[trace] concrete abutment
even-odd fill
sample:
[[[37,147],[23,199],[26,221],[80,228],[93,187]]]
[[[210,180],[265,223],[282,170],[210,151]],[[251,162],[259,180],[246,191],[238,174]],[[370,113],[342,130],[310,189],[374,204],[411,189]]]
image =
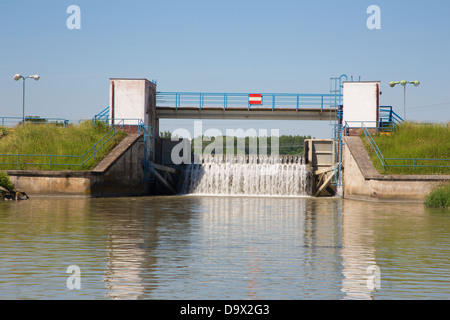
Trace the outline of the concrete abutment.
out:
[[[143,161],[144,153],[144,149],[142,144],[143,136],[138,134],[128,134],[95,168],[89,171],[49,171],[27,170],[11,170],[7,171],[13,184],[19,189],[25,191],[29,196],[44,195],[61,195],[95,197],[136,196],[149,195],[153,189],[152,184],[145,179],[145,173]]]
[[[400,201],[405,201],[424,202],[426,198],[432,190],[441,185],[450,181],[450,175],[382,175],[376,170],[360,137],[356,136],[347,136],[344,140],[345,144],[343,148],[343,166],[344,198],[350,199],[365,200]]]

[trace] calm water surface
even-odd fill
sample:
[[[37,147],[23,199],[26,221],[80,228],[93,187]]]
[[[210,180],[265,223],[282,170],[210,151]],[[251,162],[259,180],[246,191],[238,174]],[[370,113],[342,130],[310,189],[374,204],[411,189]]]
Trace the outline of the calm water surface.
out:
[[[294,299],[450,299],[450,215],[448,211],[426,209],[420,204],[361,202],[337,199],[254,197],[220,197],[176,196],[171,197],[118,198],[112,199],[60,198],[35,198],[20,202],[0,202],[0,299]],[[67,268],[73,264],[80,268],[81,290],[69,290],[66,284],[68,277]]]

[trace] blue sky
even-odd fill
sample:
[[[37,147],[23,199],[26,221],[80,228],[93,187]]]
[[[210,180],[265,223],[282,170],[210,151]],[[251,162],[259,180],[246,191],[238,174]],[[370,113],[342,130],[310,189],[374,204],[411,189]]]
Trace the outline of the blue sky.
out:
[[[230,0],[226,1],[105,1],[101,0],[41,1],[1,0],[0,8],[0,116],[22,116],[22,86],[12,79],[17,72],[25,75],[38,74],[42,77],[38,83],[27,79],[26,114],[73,119],[89,119],[109,104],[109,77],[135,77],[158,80],[158,91],[245,92],[327,93],[330,89],[330,78],[344,74],[365,80],[381,80],[381,105],[393,105],[398,114],[403,114],[403,91],[401,87],[389,88],[389,81],[412,80],[422,81],[419,87],[407,86],[407,114],[409,120],[440,122],[450,122],[450,18],[450,2],[446,0],[428,1],[384,1],[379,0],[301,1]],[[205,124],[223,130],[228,127],[277,128],[284,134],[311,135],[320,138],[330,138],[332,128],[328,122],[291,121],[253,122],[227,122],[213,121]],[[73,3],[81,8],[81,30],[69,30],[65,24],[69,16],[65,10]],[[378,5],[381,10],[381,30],[369,30],[365,23],[370,16],[366,11],[370,5]],[[192,121],[162,121],[160,130],[191,126]]]

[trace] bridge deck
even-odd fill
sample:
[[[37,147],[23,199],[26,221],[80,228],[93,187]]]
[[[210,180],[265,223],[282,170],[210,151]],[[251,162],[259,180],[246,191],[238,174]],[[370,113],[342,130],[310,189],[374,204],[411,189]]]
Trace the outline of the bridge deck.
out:
[[[157,118],[210,119],[244,119],[267,120],[336,120],[336,110],[341,105],[342,95],[338,94],[304,94],[282,93],[263,93],[259,94],[241,93],[219,93],[185,92],[157,92],[156,111]]]
[[[163,107],[157,106],[156,111],[156,117],[159,119],[239,119],[262,120],[337,120],[336,109],[334,108],[330,109],[326,108],[315,108],[301,109],[297,110],[292,108],[277,108],[273,109],[269,108],[226,108],[228,109],[221,108],[205,107],[200,109],[195,107]]]

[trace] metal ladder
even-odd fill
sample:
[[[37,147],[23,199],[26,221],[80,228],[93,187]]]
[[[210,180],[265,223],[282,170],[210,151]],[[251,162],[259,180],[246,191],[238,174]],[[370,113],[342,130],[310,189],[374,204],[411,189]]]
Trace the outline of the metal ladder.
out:
[[[342,88],[343,87],[342,83],[343,79],[348,80],[348,76],[344,74],[339,77],[331,78],[330,94],[334,94],[334,106],[336,109],[337,120],[334,126],[334,140],[336,141],[336,145],[334,149],[334,161],[336,165],[335,169],[332,170],[336,172],[334,172],[331,184],[335,187],[342,187],[342,153],[343,139],[342,141],[343,127],[342,118],[343,114],[342,105],[343,105]]]

